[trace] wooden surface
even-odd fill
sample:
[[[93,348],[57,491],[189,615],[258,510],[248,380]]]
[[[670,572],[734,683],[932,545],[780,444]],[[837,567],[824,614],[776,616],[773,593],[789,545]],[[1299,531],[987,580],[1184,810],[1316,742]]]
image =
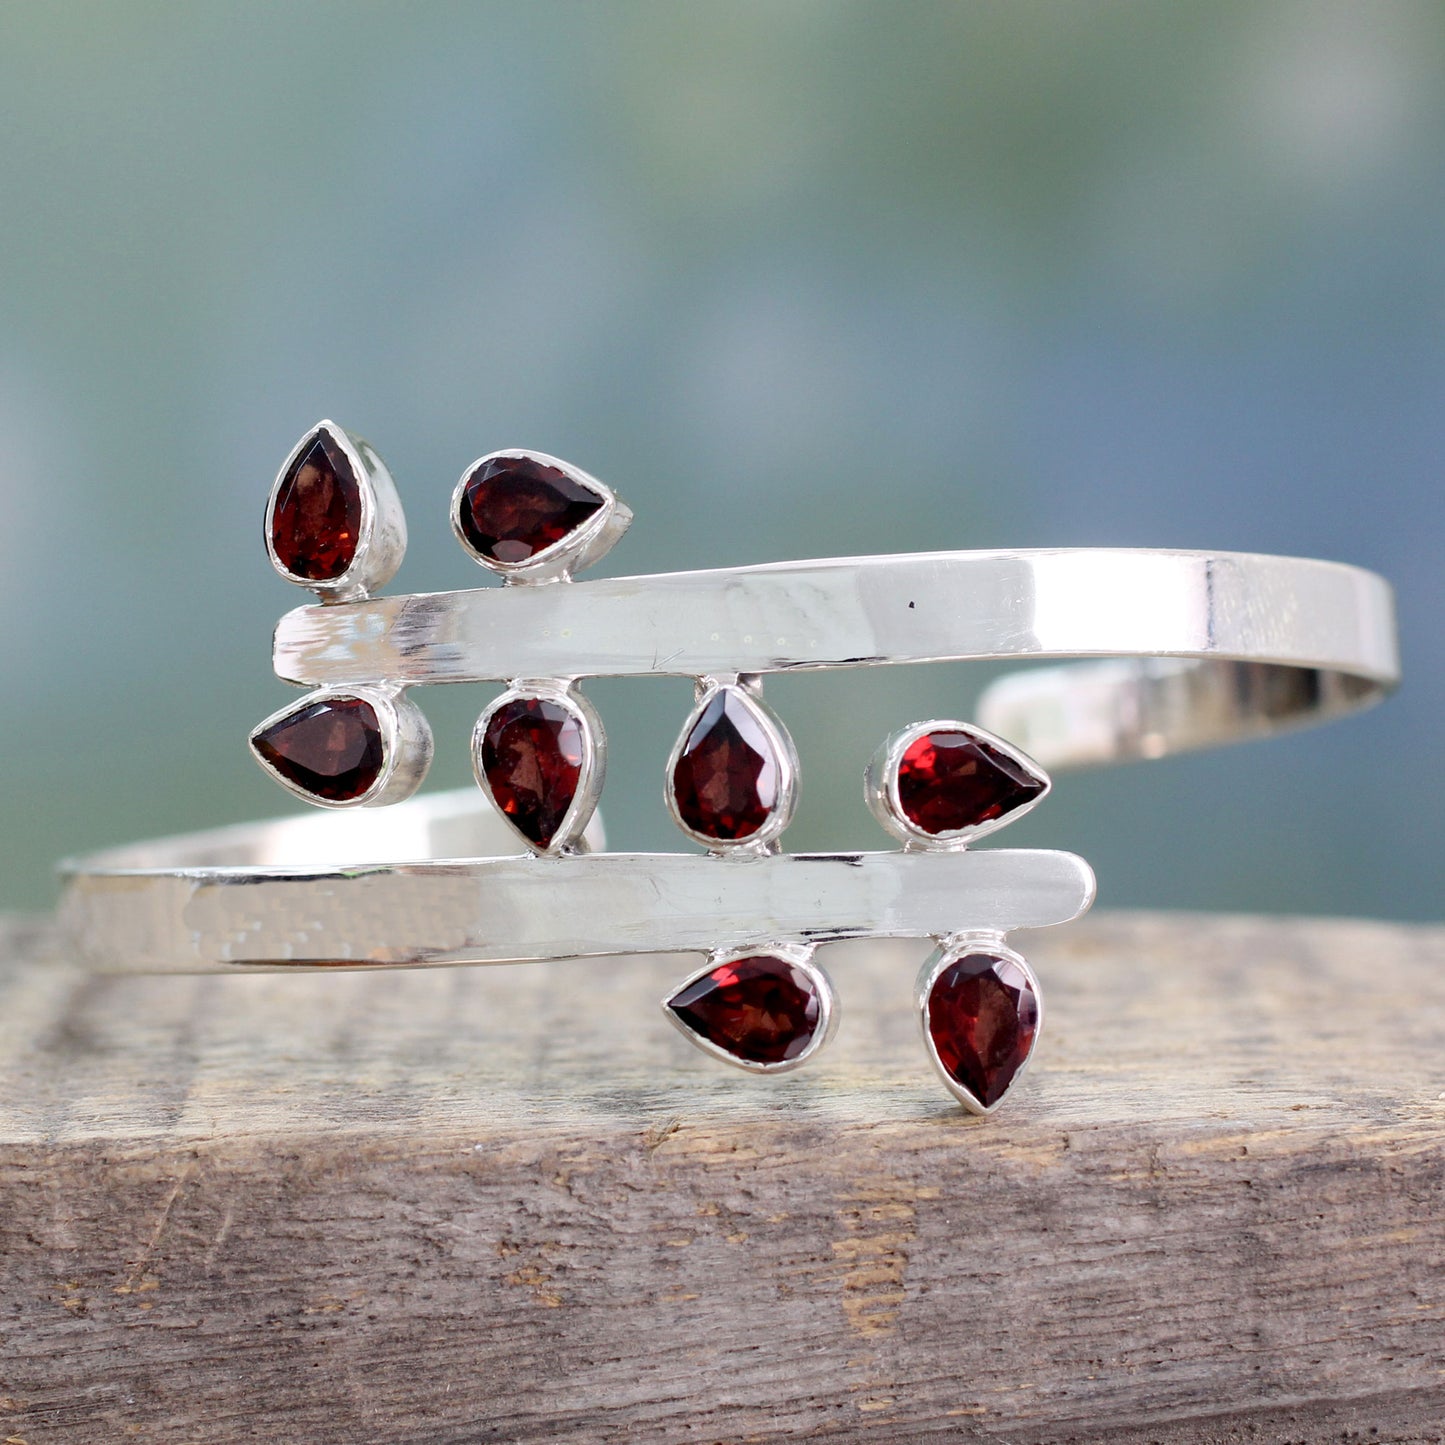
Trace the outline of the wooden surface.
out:
[[[963,1116],[928,1073],[909,1004],[922,947],[846,945],[826,953],[844,1005],[839,1037],[812,1067],[781,1079],[754,1079],[708,1062],[665,1024],[655,1002],[691,962],[656,960],[400,974],[88,980],[52,962],[43,929],[14,923],[0,944],[0,1441],[334,1442],[753,1441],[1445,1441],[1445,929],[1159,915],[1106,915],[1022,942],[1047,990],[1051,1016],[1034,1071],[1005,1112],[987,1121]]]

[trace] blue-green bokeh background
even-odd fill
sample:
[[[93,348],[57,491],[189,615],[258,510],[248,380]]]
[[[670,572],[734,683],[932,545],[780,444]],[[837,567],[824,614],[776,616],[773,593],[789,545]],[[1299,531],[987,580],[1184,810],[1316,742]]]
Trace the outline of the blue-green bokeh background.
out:
[[[1408,684],[1386,707],[1337,726],[1269,743],[1069,779],[1010,839],[1075,848],[1095,862],[1105,903],[1434,916],[1440,908],[1441,567],[1445,530],[1445,8],[1435,3],[783,3],[237,4],[49,3],[0,7],[0,820],[0,905],[43,906],[60,853],[287,808],[246,754],[245,732],[290,694],[269,672],[269,627],[298,598],[266,566],[258,524],[273,471],[304,427],[326,414],[372,439],[401,483],[414,539],[397,587],[434,590],[480,581],[448,533],[445,501],[464,463],[488,448],[525,444],[565,456],[619,486],[639,520],[601,571],[627,572],[907,548],[1104,543],[1273,550],[1354,560],[1384,571],[1400,589]],[[803,751],[804,803],[791,846],[881,845],[861,800],[861,765],[883,734],[920,715],[968,712],[977,668],[793,677],[768,686]],[[661,764],[690,699],[678,682],[593,684],[615,755],[606,805],[616,845],[675,846],[660,800]],[[487,690],[461,687],[421,695],[439,737],[433,785],[467,780],[466,737]]]

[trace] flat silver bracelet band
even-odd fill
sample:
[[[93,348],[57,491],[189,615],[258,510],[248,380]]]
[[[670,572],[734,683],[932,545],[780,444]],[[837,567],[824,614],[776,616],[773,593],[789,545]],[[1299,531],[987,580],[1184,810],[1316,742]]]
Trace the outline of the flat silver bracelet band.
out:
[[[1344,564],[1270,555],[1113,549],[938,553],[824,560],[580,582],[564,587],[516,587],[381,598],[345,606],[306,606],[283,616],[275,634],[274,663],[279,677],[305,685],[331,685],[378,677],[405,685],[550,677],[751,675],[902,663],[1067,658],[1107,660],[1023,671],[996,681],[978,698],[975,719],[1053,770],[1173,753],[1256,736],[1297,723],[1320,722],[1380,699],[1399,679],[1392,589],[1376,574]]]

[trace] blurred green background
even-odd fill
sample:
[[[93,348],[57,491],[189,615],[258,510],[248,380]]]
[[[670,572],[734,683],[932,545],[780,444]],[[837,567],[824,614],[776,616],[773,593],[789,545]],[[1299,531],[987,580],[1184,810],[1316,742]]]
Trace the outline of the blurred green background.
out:
[[[1442,548],[1445,544],[1445,7],[1437,3],[762,3],[47,3],[0,6],[0,730],[0,905],[47,905],[52,859],[69,851],[291,808],[246,754],[246,731],[292,694],[269,672],[269,629],[299,597],[271,573],[260,544],[261,511],[274,471],[302,430],[326,414],[374,441],[403,488],[413,540],[396,588],[425,591],[481,582],[446,525],[448,493],[466,462],[493,447],[527,445],[569,458],[620,488],[639,520],[598,575],[880,550],[1101,543],[1271,550],[1352,560],[1384,571],[1400,588],[1407,685],[1379,711],[1294,738],[1063,780],[1009,841],[1072,847],[1092,859],[1106,904],[1435,916],[1441,903]],[[805,760],[795,848],[882,846],[861,799],[861,766],[886,732],[919,716],[968,713],[980,668],[801,676],[768,684]],[[660,801],[662,762],[691,701],[685,683],[593,683],[613,748],[606,809],[615,846],[678,846]],[[419,694],[439,736],[432,785],[465,783],[469,725],[492,690],[454,687]]]

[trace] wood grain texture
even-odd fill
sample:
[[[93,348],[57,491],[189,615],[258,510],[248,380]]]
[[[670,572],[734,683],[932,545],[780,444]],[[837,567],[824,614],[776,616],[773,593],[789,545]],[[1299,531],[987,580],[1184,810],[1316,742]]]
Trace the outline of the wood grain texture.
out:
[[[827,951],[844,1009],[839,1038],[813,1066],[781,1079],[756,1079],[711,1065],[665,1024],[656,1002],[692,959],[398,974],[87,980],[57,960],[43,926],[12,923],[0,944],[0,1441],[350,1442],[879,1440],[1048,1442],[1445,1441],[1445,929],[1173,915],[1106,915],[1022,942],[1049,993],[1050,1017],[1037,1066],[1003,1114],[975,1121],[953,1106],[927,1071],[910,1006],[912,975],[926,948],[851,944]]]

